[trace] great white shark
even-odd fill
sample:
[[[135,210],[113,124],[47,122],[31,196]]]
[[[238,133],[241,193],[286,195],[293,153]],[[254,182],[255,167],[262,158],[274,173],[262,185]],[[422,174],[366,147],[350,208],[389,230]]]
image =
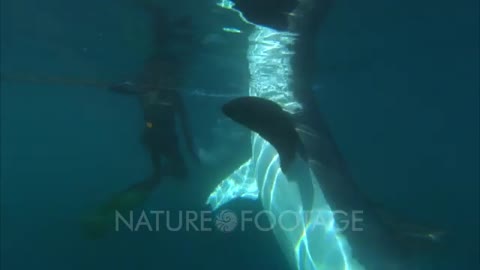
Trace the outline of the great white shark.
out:
[[[401,244],[398,235],[388,223],[374,203],[370,201],[352,179],[346,164],[325,121],[323,120],[312,90],[314,79],[315,35],[331,4],[331,0],[250,0],[223,0],[220,5],[238,12],[247,23],[255,23],[255,28],[249,38],[248,60],[251,78],[248,95],[266,100],[279,106],[291,121],[291,125],[278,127],[278,122],[286,122],[284,113],[275,112],[264,126],[251,122],[252,115],[261,115],[265,107],[247,100],[243,105],[235,104],[224,109],[225,114],[255,131],[251,133],[252,157],[220,183],[206,201],[214,210],[236,198],[259,198],[273,225],[280,219],[291,226],[273,226],[273,231],[279,244],[294,270],[354,270],[358,269],[377,270],[419,269],[409,262],[409,252],[405,245]],[[266,134],[265,129],[276,127],[282,137],[286,132],[290,134],[286,140],[290,142],[298,140],[301,145],[285,150],[287,143],[273,133]],[[350,225],[340,230],[339,226],[347,215],[350,219],[355,214],[361,222],[356,229]],[[236,112],[244,110],[252,114],[243,119]],[[294,173],[288,173],[290,165],[296,168]],[[269,16],[262,16],[266,11]]]

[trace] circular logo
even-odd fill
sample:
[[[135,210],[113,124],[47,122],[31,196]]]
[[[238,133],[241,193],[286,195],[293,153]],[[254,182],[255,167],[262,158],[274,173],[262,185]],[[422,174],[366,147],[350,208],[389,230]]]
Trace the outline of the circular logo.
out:
[[[238,219],[236,215],[233,211],[229,210],[222,210],[216,217],[215,224],[218,230],[222,231],[223,232],[232,232],[236,227],[238,223]]]

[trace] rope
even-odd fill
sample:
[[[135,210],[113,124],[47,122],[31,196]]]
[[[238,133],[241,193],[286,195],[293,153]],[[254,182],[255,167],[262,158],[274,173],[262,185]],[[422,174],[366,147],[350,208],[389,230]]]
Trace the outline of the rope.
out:
[[[112,84],[112,82],[89,79],[83,79],[63,77],[46,77],[26,76],[12,75],[0,74],[0,81],[6,83],[25,83],[64,86],[78,86],[99,88],[104,89],[108,89]],[[217,91],[209,91],[199,88],[184,88],[164,87],[152,86],[150,85],[142,84],[136,86],[142,89],[147,89],[169,91],[179,91],[184,93],[189,96],[216,98],[232,98],[239,97],[242,95],[234,94],[222,94]]]

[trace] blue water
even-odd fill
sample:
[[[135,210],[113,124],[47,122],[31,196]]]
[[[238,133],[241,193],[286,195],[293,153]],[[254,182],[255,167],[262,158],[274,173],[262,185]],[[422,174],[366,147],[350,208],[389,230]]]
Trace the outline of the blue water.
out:
[[[128,1],[1,0],[1,72],[8,75],[65,78],[60,84],[1,81],[1,252],[1,269],[265,269],[280,270],[289,269],[272,234],[252,230],[241,232],[117,233],[99,240],[89,240],[82,234],[79,220],[84,213],[112,194],[145,177],[151,171],[148,156],[140,144],[141,112],[136,99],[112,94],[97,87],[81,86],[84,80],[104,82],[124,79],[140,69],[149,47],[148,19],[141,11],[132,9]],[[445,242],[434,254],[432,269],[478,269],[479,265],[479,43],[479,3],[473,0],[447,1],[413,1],[389,2],[377,0],[357,1],[338,0],[319,36],[318,57],[318,85],[315,89],[323,112],[356,180],[370,196],[397,210],[447,231]],[[248,86],[247,67],[241,56],[229,57],[229,52],[244,46],[238,41],[234,46],[203,54],[191,62],[194,66],[185,77],[187,87],[200,88],[216,93],[241,91]],[[168,183],[154,194],[145,207],[177,209],[207,209],[201,204],[217,180],[194,178],[190,182],[179,185]],[[181,9],[170,4],[173,13],[192,14],[200,37],[211,34],[227,35],[220,28],[236,24],[232,16],[214,12],[215,1],[190,1],[183,1]],[[205,141],[219,114],[217,110],[224,100],[206,96],[187,96],[187,101],[197,136]],[[228,205],[232,209],[260,209],[259,203],[243,201]],[[233,145],[231,151],[238,151],[245,147]]]

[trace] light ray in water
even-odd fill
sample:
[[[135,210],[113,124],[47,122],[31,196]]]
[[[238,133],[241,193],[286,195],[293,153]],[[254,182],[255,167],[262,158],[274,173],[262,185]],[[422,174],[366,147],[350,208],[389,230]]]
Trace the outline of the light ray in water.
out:
[[[229,33],[233,33],[238,34],[242,33],[242,31],[236,28],[228,27],[224,27],[222,30]]]

